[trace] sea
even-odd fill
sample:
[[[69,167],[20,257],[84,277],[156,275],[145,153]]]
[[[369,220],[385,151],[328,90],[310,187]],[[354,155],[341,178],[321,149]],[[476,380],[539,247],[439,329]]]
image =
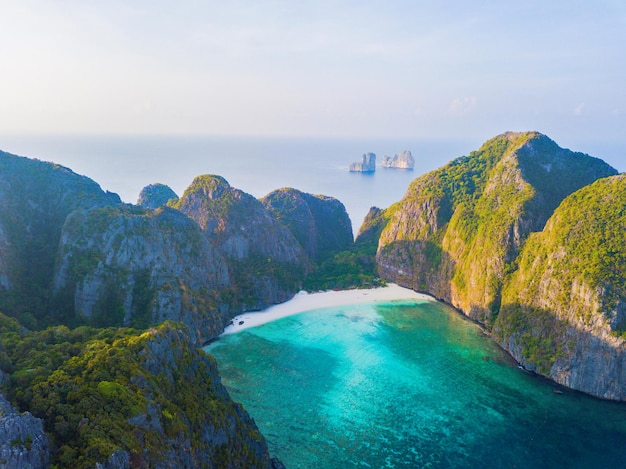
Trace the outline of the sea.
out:
[[[409,468],[581,468],[626,468],[626,404],[604,401],[566,389],[521,369],[476,325],[442,302],[405,300],[345,306],[309,311],[222,337],[205,349],[216,358],[222,379],[234,400],[242,403],[267,439],[270,452],[290,469]]]
[[[142,188],[149,184],[160,183],[168,185],[180,196],[196,176],[210,174],[223,176],[233,186],[259,198],[278,188],[291,187],[306,192],[336,197],[344,204],[351,219],[355,236],[370,207],[385,208],[401,199],[412,180],[480,147],[484,140],[440,139],[304,138],[130,135],[97,136],[89,135],[0,135],[0,149],[7,152],[60,164],[95,180],[104,189],[118,194],[124,202],[135,203]],[[626,144],[601,142],[580,145],[573,148],[602,158],[622,171],[626,169]],[[406,150],[411,151],[416,161],[414,170],[390,169],[379,167],[384,155],[392,155]],[[348,166],[369,152],[376,153],[378,165],[375,173],[351,173]]]

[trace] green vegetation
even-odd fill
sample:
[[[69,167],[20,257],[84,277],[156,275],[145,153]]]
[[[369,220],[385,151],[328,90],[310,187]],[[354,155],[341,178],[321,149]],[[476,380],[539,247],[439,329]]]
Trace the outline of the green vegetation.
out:
[[[348,249],[332,254],[313,269],[304,282],[304,289],[313,292],[322,290],[364,288],[368,288],[385,285],[385,282],[380,279],[376,273],[375,250],[373,254],[370,249],[356,245]]]
[[[537,372],[549,377],[552,365],[559,358],[565,358],[567,349],[570,345],[570,339],[567,338],[566,331],[567,324],[556,317],[553,312],[547,311],[540,308],[533,308],[523,307],[518,304],[504,304],[494,330],[496,338],[500,343],[506,342],[512,338],[521,348],[521,354],[526,363],[536,366]],[[506,321],[500,319],[506,317]]]
[[[261,298],[263,291],[269,288],[281,293],[285,299],[298,290],[305,275],[305,268],[303,264],[280,262],[273,258],[252,253],[243,260],[229,259],[229,273],[231,281],[231,287],[229,293],[231,298],[230,304],[236,308],[256,309],[263,304]]]
[[[308,291],[315,291],[336,289],[367,288],[385,285],[384,281],[380,279],[377,272],[376,255],[380,234],[387,221],[383,210],[373,207],[365,218],[355,242],[346,249],[327,252],[318,264],[314,264],[304,283],[304,288]]]
[[[518,260],[519,269],[513,275],[504,292],[504,300],[510,303],[521,302],[531,308],[539,297],[546,301],[547,292],[541,290],[543,284],[535,279],[550,278],[550,288],[548,301],[552,301],[554,310],[562,316],[571,315],[570,320],[590,324],[594,315],[603,312],[609,320],[619,303],[626,297],[626,207],[626,176],[621,175],[599,180],[579,190],[564,200],[547,223],[544,232],[533,234],[528,240]],[[626,330],[626,326],[623,322],[610,324],[616,335],[620,335]],[[504,315],[499,321],[504,329],[511,319]],[[590,308],[590,301],[598,300],[599,312]]]
[[[575,190],[599,178],[615,174],[615,170],[600,160],[559,148],[552,140],[535,132],[503,134],[488,141],[480,149],[414,181],[404,199],[387,210],[388,223],[381,236],[381,264],[392,268],[382,272],[385,277],[431,293],[455,305],[488,327],[492,326],[499,312],[503,285],[507,275],[515,270],[518,253],[530,233],[542,229],[546,221],[561,200]]]
[[[230,400],[221,385],[214,362],[209,356],[191,346],[186,334],[175,324],[167,323],[145,332],[118,328],[96,329],[81,327],[71,330],[61,325],[36,332],[24,332],[15,320],[0,314],[0,368],[11,377],[4,390],[21,411],[29,411],[43,420],[45,429],[57,449],[52,455],[53,467],[93,468],[96,462],[105,462],[116,449],[129,452],[137,466],[152,466],[173,456],[167,452],[177,453],[182,442],[187,440],[191,443],[187,450],[191,459],[209,455],[213,458],[195,461],[200,466],[211,461],[212,467],[225,467],[229,464],[238,464],[242,467],[262,466],[267,454],[261,435],[239,406]],[[211,441],[214,437],[205,435],[207,428],[225,432],[222,442]]]

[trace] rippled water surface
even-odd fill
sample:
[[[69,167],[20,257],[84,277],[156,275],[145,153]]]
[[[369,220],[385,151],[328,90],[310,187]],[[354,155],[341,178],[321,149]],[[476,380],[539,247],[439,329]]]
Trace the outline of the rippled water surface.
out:
[[[218,361],[223,380],[234,399],[242,402],[267,438],[271,454],[278,457],[291,469],[295,468],[532,467],[626,467],[626,405],[601,401],[565,389],[561,395],[555,385],[523,372],[475,325],[441,303],[403,301],[397,302],[346,306],[312,311],[225,336],[207,349]]]

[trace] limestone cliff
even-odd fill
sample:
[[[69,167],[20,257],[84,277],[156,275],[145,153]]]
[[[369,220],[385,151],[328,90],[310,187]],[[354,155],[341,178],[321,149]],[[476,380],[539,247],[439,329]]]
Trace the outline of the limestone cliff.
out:
[[[542,232],[531,234],[518,259],[519,268],[506,283],[502,297],[502,306],[494,326],[494,333],[499,343],[526,367],[545,375],[566,386],[608,399],[626,400],[626,175],[620,175],[600,180],[571,194],[555,211]]]
[[[39,419],[34,417],[28,412],[21,414],[14,409],[1,393],[0,396],[0,466],[4,469],[34,469],[47,468],[49,464],[49,440],[43,429],[43,422]]]
[[[361,225],[355,241],[356,244],[364,244],[364,243],[377,246],[380,238],[380,235],[388,220],[385,217],[385,211],[377,207],[370,207],[370,208]]]
[[[102,208],[73,212],[67,219],[62,233],[53,285],[53,315],[62,318],[64,313],[77,316],[65,318],[64,324],[82,320],[97,326],[130,326],[141,328],[169,319],[185,323],[193,334],[193,339],[202,343],[218,335],[229,320],[228,309],[221,304],[220,293],[229,286],[229,277],[223,258],[211,246],[199,226],[181,212],[165,207],[152,211],[129,205]]]
[[[455,306],[474,319],[491,326],[500,306],[502,286],[505,276],[515,268],[514,263],[521,245],[531,232],[541,230],[551,213],[567,195],[599,178],[615,174],[615,170],[601,160],[561,148],[547,137],[535,132],[502,134],[486,142],[480,149],[414,181],[402,200],[385,211],[386,225],[380,236],[377,259],[381,276],[405,286],[432,294]]]
[[[45,315],[57,248],[65,218],[74,210],[119,204],[121,199],[115,194],[105,192],[91,179],[76,174],[62,166],[0,152],[0,249],[0,310],[18,316],[26,312],[42,319]]]
[[[260,309],[269,305],[287,300],[299,289],[306,272],[306,256],[301,246],[288,229],[275,220],[258,200],[242,191],[231,187],[225,179],[219,176],[206,175],[195,178],[179,201],[171,205],[195,220],[205,234],[212,247],[218,251],[226,260],[230,281],[232,295],[230,302],[234,307],[243,310]]]
[[[149,209],[155,209],[167,204],[169,200],[177,200],[178,198],[177,194],[168,186],[160,183],[154,183],[156,184],[151,184],[143,188],[138,196],[137,205]]]
[[[376,155],[373,153],[367,153],[363,154],[360,162],[355,162],[350,164],[349,170],[352,172],[375,172],[376,168]]]
[[[344,206],[340,201],[334,198],[321,195],[308,194],[292,188],[283,188],[272,192],[260,200],[265,208],[273,215],[276,220],[289,229],[309,257],[315,261],[319,261],[327,257],[332,253],[346,249],[353,243],[353,236],[351,222]]]
[[[391,157],[387,155],[383,155],[382,166],[387,168],[408,169],[414,169],[415,161],[410,151],[404,151]]]
[[[11,371],[7,395],[22,410],[31,413],[17,414],[0,398],[0,451],[14,467],[46,467],[48,461],[55,467],[70,467],[78,469],[148,467],[154,468],[195,467],[221,468],[225,467],[268,468],[272,466],[266,444],[254,422],[241,406],[233,402],[221,382],[214,360],[192,344],[183,326],[168,322],[144,332],[114,328],[104,329],[54,327],[40,332],[25,332],[0,313],[0,345],[5,357],[0,367]]]

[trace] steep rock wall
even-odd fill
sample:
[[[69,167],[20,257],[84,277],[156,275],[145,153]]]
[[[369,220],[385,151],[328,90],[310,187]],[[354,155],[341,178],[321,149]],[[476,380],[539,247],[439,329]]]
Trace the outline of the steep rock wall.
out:
[[[615,170],[601,160],[560,148],[546,136],[533,132],[503,134],[485,143],[480,149],[414,181],[401,201],[387,209],[385,217],[389,220],[380,237],[377,259],[381,276],[414,289],[427,292],[455,306],[474,319],[491,326],[500,306],[502,285],[506,274],[515,269],[514,262],[521,246],[530,232],[541,230],[545,222],[562,199],[575,190],[599,178],[615,174]]]
[[[28,312],[45,321],[46,311],[53,272],[56,252],[65,218],[74,210],[113,205],[121,203],[118,195],[102,191],[99,185],[87,177],[81,176],[62,166],[0,152],[0,249],[0,309],[15,316]]]
[[[24,331],[15,320],[0,314],[0,368],[10,374],[10,380],[2,385],[7,392],[7,400],[0,396],[0,453],[5,459],[0,465],[19,468],[54,466],[81,469],[147,467],[155,468],[192,467],[222,468],[226,467],[269,468],[271,464],[266,443],[252,419],[239,404],[233,402],[221,382],[215,361],[192,342],[184,325],[168,322],[144,331],[117,328],[97,329],[84,327],[71,330],[63,325],[34,332]],[[18,413],[6,402],[10,399],[12,405],[25,412]]]
[[[620,175],[603,179],[579,190],[563,201],[549,220],[543,231],[530,236],[519,258],[519,269],[513,274],[503,290],[502,307],[494,326],[494,333],[499,343],[526,367],[545,375],[566,386],[608,399],[626,400],[626,256],[626,176]]]
[[[292,188],[284,188],[273,191],[261,200],[266,209],[283,225],[287,227],[310,258],[318,262],[332,253],[346,249],[353,243],[353,234],[350,220],[344,205],[336,199],[328,196],[307,194]]]
[[[34,417],[28,412],[21,414],[14,409],[1,393],[0,395],[0,466],[4,469],[41,469],[49,467],[49,440],[43,429],[43,422],[39,419]]]
[[[229,319],[228,308],[221,304],[220,294],[230,283],[224,260],[212,247],[196,223],[178,211],[165,207],[153,211],[131,206],[120,206],[73,212],[68,218],[63,228],[53,286],[55,295],[53,303],[58,317],[65,312],[73,312],[80,319],[97,326],[131,326],[141,328],[167,320],[184,322],[193,333],[194,339],[202,343],[219,334]]]
[[[288,229],[275,220],[257,199],[237,189],[231,187],[225,179],[219,176],[198,176],[187,189],[179,201],[171,205],[187,215],[198,223],[212,247],[224,257],[228,268],[232,296],[228,302],[241,310],[257,310],[272,304],[285,301],[298,291],[306,273],[306,256],[301,246]]]

